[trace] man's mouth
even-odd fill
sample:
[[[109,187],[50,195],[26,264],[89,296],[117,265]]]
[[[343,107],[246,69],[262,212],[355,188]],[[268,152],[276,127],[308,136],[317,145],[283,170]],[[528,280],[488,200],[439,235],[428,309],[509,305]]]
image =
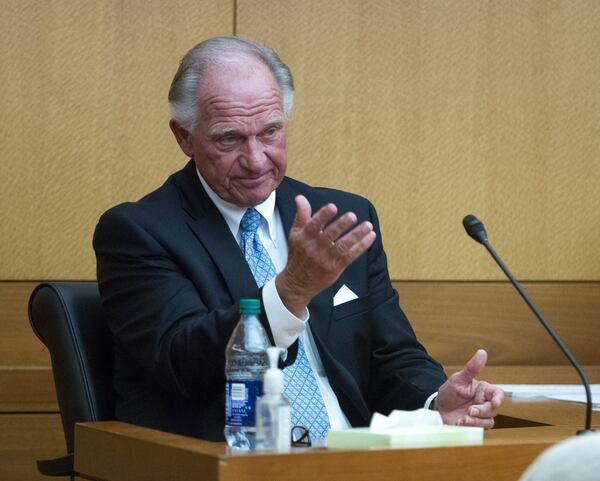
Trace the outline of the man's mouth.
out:
[[[247,188],[257,187],[264,183],[269,177],[268,172],[259,176],[251,177],[239,177],[235,179],[235,182]]]

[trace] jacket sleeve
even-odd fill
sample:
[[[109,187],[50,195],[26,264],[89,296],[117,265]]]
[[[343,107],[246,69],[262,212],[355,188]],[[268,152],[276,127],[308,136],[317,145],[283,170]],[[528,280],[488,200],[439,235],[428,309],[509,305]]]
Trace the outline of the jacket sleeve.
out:
[[[202,400],[208,399],[223,390],[224,381],[225,347],[239,318],[239,300],[219,308],[208,306],[182,265],[151,226],[162,221],[158,219],[147,220],[130,204],[125,204],[112,209],[102,216],[96,229],[93,243],[97,259],[97,274],[102,301],[117,348],[123,350],[166,390],[177,392],[180,396]],[[254,295],[261,296],[258,289]],[[167,232],[172,236],[178,232]]]
[[[399,295],[392,287],[387,266],[387,261],[382,242],[378,219],[374,207],[370,205],[370,218],[378,235],[368,254],[368,273],[371,309],[371,355],[370,364],[369,403],[371,410],[386,414],[395,409],[412,410],[423,406],[428,396],[435,392],[447,378],[440,364],[431,357],[419,342],[407,318],[399,305]]]

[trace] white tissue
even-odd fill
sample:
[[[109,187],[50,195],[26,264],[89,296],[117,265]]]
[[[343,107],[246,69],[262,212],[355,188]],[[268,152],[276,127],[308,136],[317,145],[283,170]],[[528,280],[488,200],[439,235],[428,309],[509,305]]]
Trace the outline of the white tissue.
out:
[[[350,449],[396,448],[421,448],[439,446],[472,445],[478,445],[483,443],[483,428],[479,427],[456,426],[444,425],[439,412],[426,409],[420,409],[415,411],[394,411],[387,416],[378,413],[374,414],[369,427],[364,427],[336,430],[331,430],[328,435],[327,444],[329,448]]]
[[[443,423],[440,413],[436,411],[422,408],[414,411],[393,410],[388,416],[378,413],[374,413],[370,425],[370,430],[374,431],[395,429],[400,428],[430,426],[441,426]]]

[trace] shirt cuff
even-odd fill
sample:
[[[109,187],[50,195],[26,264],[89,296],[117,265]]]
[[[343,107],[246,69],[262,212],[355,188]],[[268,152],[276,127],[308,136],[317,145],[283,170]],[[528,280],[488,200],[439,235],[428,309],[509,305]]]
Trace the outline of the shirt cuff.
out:
[[[434,392],[434,393],[430,395],[427,399],[424,404],[424,409],[431,409],[431,406],[438,394],[438,392]]]
[[[283,303],[275,286],[275,277],[263,286],[262,294],[264,307],[276,346],[280,348],[286,349],[293,344],[306,327],[306,323],[309,318],[309,312],[306,307],[300,317],[297,317],[290,312]]]

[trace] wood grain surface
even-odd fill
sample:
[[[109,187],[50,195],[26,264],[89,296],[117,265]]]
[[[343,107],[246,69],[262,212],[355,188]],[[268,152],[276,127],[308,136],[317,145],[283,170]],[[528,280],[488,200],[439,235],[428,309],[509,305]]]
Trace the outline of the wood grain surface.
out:
[[[289,174],[310,183],[343,188],[369,197],[378,208],[392,277],[409,281],[394,283],[420,340],[451,371],[480,346],[490,353],[489,380],[509,382],[578,382],[576,377],[509,285],[483,282],[435,283],[440,280],[499,280],[502,276],[485,252],[465,236],[459,220],[472,211],[485,222],[494,245],[520,279],[550,281],[592,281],[528,283],[527,289],[595,381],[599,383],[600,259],[594,250],[600,231],[596,217],[600,207],[600,121],[597,114],[600,36],[600,4],[594,0],[509,2],[468,0],[462,2],[322,1],[211,0],[62,2],[4,1],[0,13],[0,103],[0,193],[2,224],[0,231],[0,479],[38,480],[33,460],[65,454],[53,385],[48,352],[32,333],[27,320],[26,302],[35,283],[29,279],[94,279],[96,269],[90,240],[99,214],[116,203],[136,199],[158,186],[185,162],[168,129],[167,89],[182,54],[204,37],[235,32],[271,43],[293,70],[297,86],[296,105],[289,128]]]
[[[0,157],[2,164],[0,179],[0,208],[3,226],[0,232],[0,279],[91,278],[96,274],[91,242],[93,230],[101,213],[114,204],[136,199],[162,184],[167,176],[186,162],[170,132],[167,93],[180,59],[188,49],[206,37],[233,33],[234,2],[210,0],[147,0],[82,2],[78,0],[42,2],[36,0],[2,1],[0,12],[0,61],[2,65],[0,97]]]
[[[532,0],[521,2],[467,0],[446,2],[381,0],[350,1],[238,0],[238,34],[259,38],[276,47],[295,73],[297,95],[290,128],[290,174],[313,184],[331,186],[360,193],[373,201],[379,213],[393,278],[413,280],[502,279],[502,274],[485,252],[465,235],[460,220],[472,212],[485,222],[492,243],[518,277],[530,280],[598,280],[600,273],[600,259],[596,248],[600,234],[600,119],[597,114],[600,70],[600,3],[595,0]]]
[[[518,294],[508,282],[394,282],[400,296],[400,302],[421,341],[434,356],[445,364],[463,364],[468,356],[478,348],[484,348],[489,352],[490,365],[546,365],[567,364],[566,359]],[[600,283],[535,282],[523,284],[525,289],[533,301],[562,338],[567,346],[582,364],[600,365],[600,352],[597,347],[600,343]]]
[[[136,199],[160,185],[187,161],[170,135],[166,94],[180,58],[193,44],[211,35],[238,33],[271,43],[295,73],[297,94],[289,134],[289,174],[307,182],[354,191],[371,199],[379,210],[392,277],[412,280],[499,279],[503,277],[485,253],[464,235],[460,219],[472,211],[485,221],[495,246],[520,278],[532,280],[599,280],[600,260],[595,250],[600,231],[597,213],[600,209],[600,121],[598,117],[600,62],[600,3],[594,0],[509,2],[469,0],[454,2],[375,0],[248,0],[100,1],[4,1],[0,13],[1,104],[0,199],[3,227],[0,231],[0,280],[19,280],[53,278],[93,279],[94,259],[90,244],[97,217],[113,204]]]
[[[4,481],[41,481],[50,479],[37,473],[36,461],[40,459],[51,459],[65,455],[66,451],[60,416],[56,414],[0,414],[0,479]],[[67,480],[68,478],[57,477],[56,480]]]
[[[477,347],[485,347],[490,353],[489,365],[481,377],[495,383],[575,383],[579,381],[574,370],[567,365],[551,341],[507,283],[495,282],[418,282],[396,281],[393,286],[400,292],[401,304],[409,317],[420,339],[433,355],[443,362],[448,373],[455,372]],[[32,332],[27,317],[27,302],[36,282],[0,282],[0,433],[0,475],[0,479],[35,480],[34,459],[62,455],[64,451],[62,430],[56,413],[57,408],[48,352]],[[600,282],[578,283],[558,282],[554,283],[526,283],[526,289],[586,368],[590,381],[600,383],[600,357],[594,346],[599,345]],[[570,420],[583,419],[577,407],[560,415]],[[507,409],[506,414],[513,417],[517,412]],[[5,464],[3,460],[15,458],[16,462]]]
[[[445,365],[449,374],[460,367],[477,348],[485,348],[489,354],[489,380],[502,383],[521,382],[541,382],[577,383],[578,378],[575,372],[570,368],[557,348],[509,284],[501,282],[418,282],[394,281],[394,287],[400,292],[400,303],[410,320],[419,339],[432,355]],[[0,282],[0,411],[20,411],[53,412],[57,410],[48,351],[31,331],[27,316],[27,304],[30,293],[37,283],[15,282]],[[525,288],[580,362],[591,367],[590,377],[600,383],[600,374],[594,366],[600,366],[600,353],[596,348],[600,343],[600,282],[560,283],[526,283]],[[532,375],[527,366],[538,366],[544,368]]]
[[[75,466],[87,479],[118,480],[124,481],[137,479],[158,480],[168,475],[170,479],[188,479],[201,472],[207,480],[257,481],[264,479],[301,481],[306,479],[334,481],[407,479],[411,481],[423,481],[443,478],[448,480],[465,481],[492,478],[497,481],[516,481],[528,464],[542,451],[554,443],[573,435],[578,424],[577,416],[583,412],[582,406],[557,401],[541,403],[514,403],[508,398],[502,412],[518,416],[514,427],[486,431],[483,446],[446,447],[423,449],[378,449],[354,450],[296,449],[288,454],[260,453],[229,453],[223,443],[212,443],[169,434],[116,422],[87,423],[76,425],[75,446]]]

